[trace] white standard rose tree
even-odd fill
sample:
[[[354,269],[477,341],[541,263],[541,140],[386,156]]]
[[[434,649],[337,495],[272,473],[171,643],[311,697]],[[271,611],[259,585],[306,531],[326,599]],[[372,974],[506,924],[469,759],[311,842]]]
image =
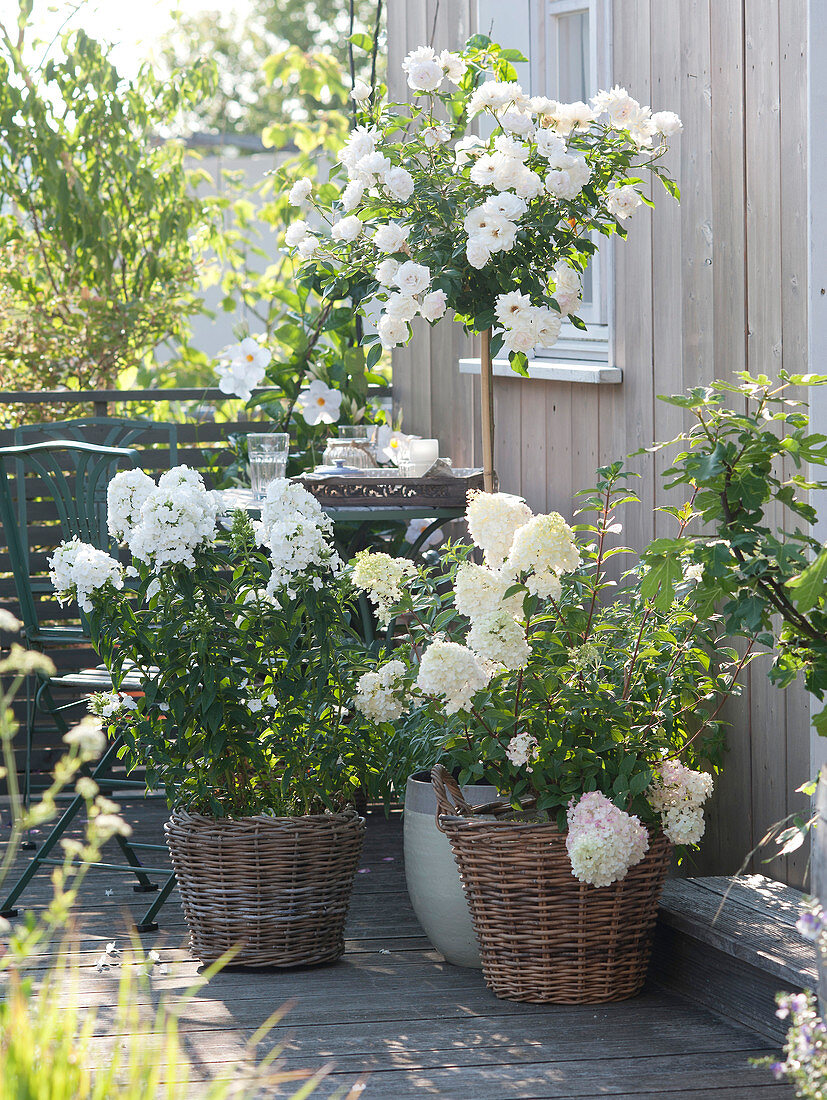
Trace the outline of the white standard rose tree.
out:
[[[385,655],[360,679],[355,706],[389,740],[430,736],[430,760],[454,768],[461,784],[478,780],[495,786],[515,807],[530,798],[540,820],[551,820],[564,834],[574,876],[597,887],[619,880],[646,855],[651,835],[661,833],[677,845],[696,845],[704,833],[703,806],[712,789],[712,775],[723,750],[718,713],[747,659],[722,645],[723,630],[714,615],[697,614],[698,581],[688,553],[671,601],[665,607],[645,595],[645,573],[639,565],[627,571],[619,590],[605,578],[608,559],[631,550],[610,544],[619,530],[615,506],[636,502],[619,463],[600,470],[597,488],[584,494],[581,513],[597,517],[573,530],[559,514],[533,515],[522,499],[499,493],[473,495],[466,512],[472,545],[449,546],[433,571],[418,570],[411,562],[365,552],[352,563],[352,583],[372,600],[382,621],[397,621]],[[692,510],[675,513],[680,537]],[[475,547],[483,563],[472,560]]]
[[[333,186],[293,188],[292,202],[315,213],[292,222],[285,241],[306,264],[303,277],[326,297],[351,296],[365,315],[376,319],[377,335],[367,335],[369,366],[377,361],[381,350],[408,343],[412,322],[418,315],[433,325],[450,309],[466,330],[482,336],[483,443],[486,489],[493,489],[492,357],[505,350],[514,370],[525,374],[528,353],[556,342],[565,317],[578,328],[586,327],[577,315],[582,275],[597,247],[593,234],[626,236],[623,222],[644,202],[642,170],[659,178],[673,197],[679,192],[660,163],[669,137],[682,129],[673,112],[653,113],[618,87],[598,93],[589,103],[562,103],[526,94],[517,82],[512,62],[526,60],[515,50],[504,50],[479,34],[459,53],[419,47],[402,63],[413,95],[413,104],[383,103],[378,95],[358,102],[358,120],[330,176]],[[476,124],[486,138],[468,133]]]

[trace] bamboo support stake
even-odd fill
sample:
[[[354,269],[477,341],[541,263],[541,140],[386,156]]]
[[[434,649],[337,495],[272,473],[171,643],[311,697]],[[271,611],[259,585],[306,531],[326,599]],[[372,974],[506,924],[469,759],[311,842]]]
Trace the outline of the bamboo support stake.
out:
[[[485,492],[494,493],[494,411],[493,388],[493,367],[490,350],[491,329],[481,332],[481,413],[482,435],[483,473]]]

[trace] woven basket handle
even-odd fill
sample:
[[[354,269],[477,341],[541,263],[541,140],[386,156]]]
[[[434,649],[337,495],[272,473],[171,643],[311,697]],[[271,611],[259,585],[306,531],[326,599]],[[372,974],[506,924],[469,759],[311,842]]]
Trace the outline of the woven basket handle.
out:
[[[432,769],[431,779],[437,802],[436,817],[436,824],[438,829],[444,832],[440,823],[441,815],[454,816],[463,816],[473,814],[474,809],[463,797],[461,789],[450,773],[443,765],[438,764]]]

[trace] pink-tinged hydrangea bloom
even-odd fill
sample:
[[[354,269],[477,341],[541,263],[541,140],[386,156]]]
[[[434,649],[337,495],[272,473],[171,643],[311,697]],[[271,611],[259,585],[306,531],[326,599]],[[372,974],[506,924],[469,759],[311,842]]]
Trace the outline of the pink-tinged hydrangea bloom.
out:
[[[675,844],[698,844],[704,833],[705,825],[702,806],[713,790],[713,781],[710,774],[690,769],[677,760],[666,760],[658,767],[647,794],[648,801],[654,810],[660,814],[664,833]]]
[[[625,877],[628,870],[642,860],[649,846],[648,832],[637,816],[627,814],[616,806],[601,792],[588,792],[577,801],[572,800],[567,813],[568,829],[566,844],[574,876],[579,880],[597,887],[607,886]]]

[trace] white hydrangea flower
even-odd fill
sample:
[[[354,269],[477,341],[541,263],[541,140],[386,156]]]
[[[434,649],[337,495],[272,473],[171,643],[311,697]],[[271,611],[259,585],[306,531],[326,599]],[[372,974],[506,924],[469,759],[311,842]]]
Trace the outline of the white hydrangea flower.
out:
[[[527,733],[520,733],[511,738],[506,748],[506,755],[509,761],[516,767],[522,767],[530,774],[533,770],[531,764],[539,756],[539,745],[535,737]]]
[[[708,773],[692,770],[676,760],[668,760],[659,765],[647,792],[647,799],[654,810],[660,814],[664,833],[674,844],[691,845],[697,844],[704,834],[705,828],[703,805],[713,791],[713,778]]]
[[[155,487],[155,483],[143,470],[133,469],[119,472],[110,481],[107,488],[107,521],[109,533],[120,541],[127,539],[131,531],[139,523],[141,507]]]
[[[179,465],[161,475],[156,488],[148,495],[141,508],[140,521],[128,536],[127,543],[134,557],[157,570],[167,565],[183,564],[191,568],[195,566],[194,551],[214,538],[219,504],[217,495],[207,490],[200,474],[184,465]]]
[[[457,611],[473,621],[504,610],[515,619],[523,617],[523,598],[519,593],[505,599],[505,593],[514,582],[502,573],[469,561],[459,563],[456,573],[454,584],[454,603]]]
[[[405,666],[400,660],[392,660],[375,671],[365,673],[358,682],[358,691],[355,701],[356,708],[368,718],[377,722],[392,722],[400,717],[406,712],[408,705],[407,691],[404,681]]]
[[[523,577],[529,591],[541,597],[559,598],[560,592],[559,575],[576,570],[580,563],[580,553],[575,543],[573,531],[558,512],[532,517],[515,531],[504,570],[512,578]]]
[[[474,695],[486,687],[490,678],[471,649],[456,643],[444,641],[435,641],[424,651],[417,676],[417,685],[424,694],[440,697],[445,703],[445,713],[450,714],[469,709]]]
[[[369,599],[376,609],[378,621],[382,624],[389,622],[392,607],[401,600],[406,580],[416,575],[417,569],[413,562],[405,558],[394,558],[386,554],[363,550],[355,556],[352,576],[354,587],[367,593]]]
[[[469,493],[466,518],[471,539],[483,552],[486,564],[491,568],[498,569],[503,565],[510,551],[515,532],[532,518],[532,512],[521,497],[503,493],[486,493],[478,491]]]
[[[638,817],[625,813],[600,792],[588,792],[577,801],[573,799],[567,811],[568,829],[566,844],[574,876],[581,881],[600,888],[624,878],[629,869],[641,861],[649,848],[649,835]]]
[[[268,485],[261,511],[261,520],[254,525],[259,544],[267,548],[270,555],[271,573],[266,592],[272,596],[281,588],[292,594],[291,584],[297,579],[319,569],[337,571],[341,564],[331,544],[332,522],[314,496],[301,486],[286,479],[276,479]]]
[[[119,562],[103,551],[76,538],[60,544],[48,560],[50,568],[50,580],[61,602],[71,596],[75,597],[81,609],[88,613],[94,609],[89,596],[110,583],[118,590],[123,588],[123,571]]]
[[[479,657],[502,666],[509,670],[517,670],[526,667],[531,653],[531,648],[526,639],[525,630],[507,610],[502,609],[474,618],[466,640],[468,647]]]

